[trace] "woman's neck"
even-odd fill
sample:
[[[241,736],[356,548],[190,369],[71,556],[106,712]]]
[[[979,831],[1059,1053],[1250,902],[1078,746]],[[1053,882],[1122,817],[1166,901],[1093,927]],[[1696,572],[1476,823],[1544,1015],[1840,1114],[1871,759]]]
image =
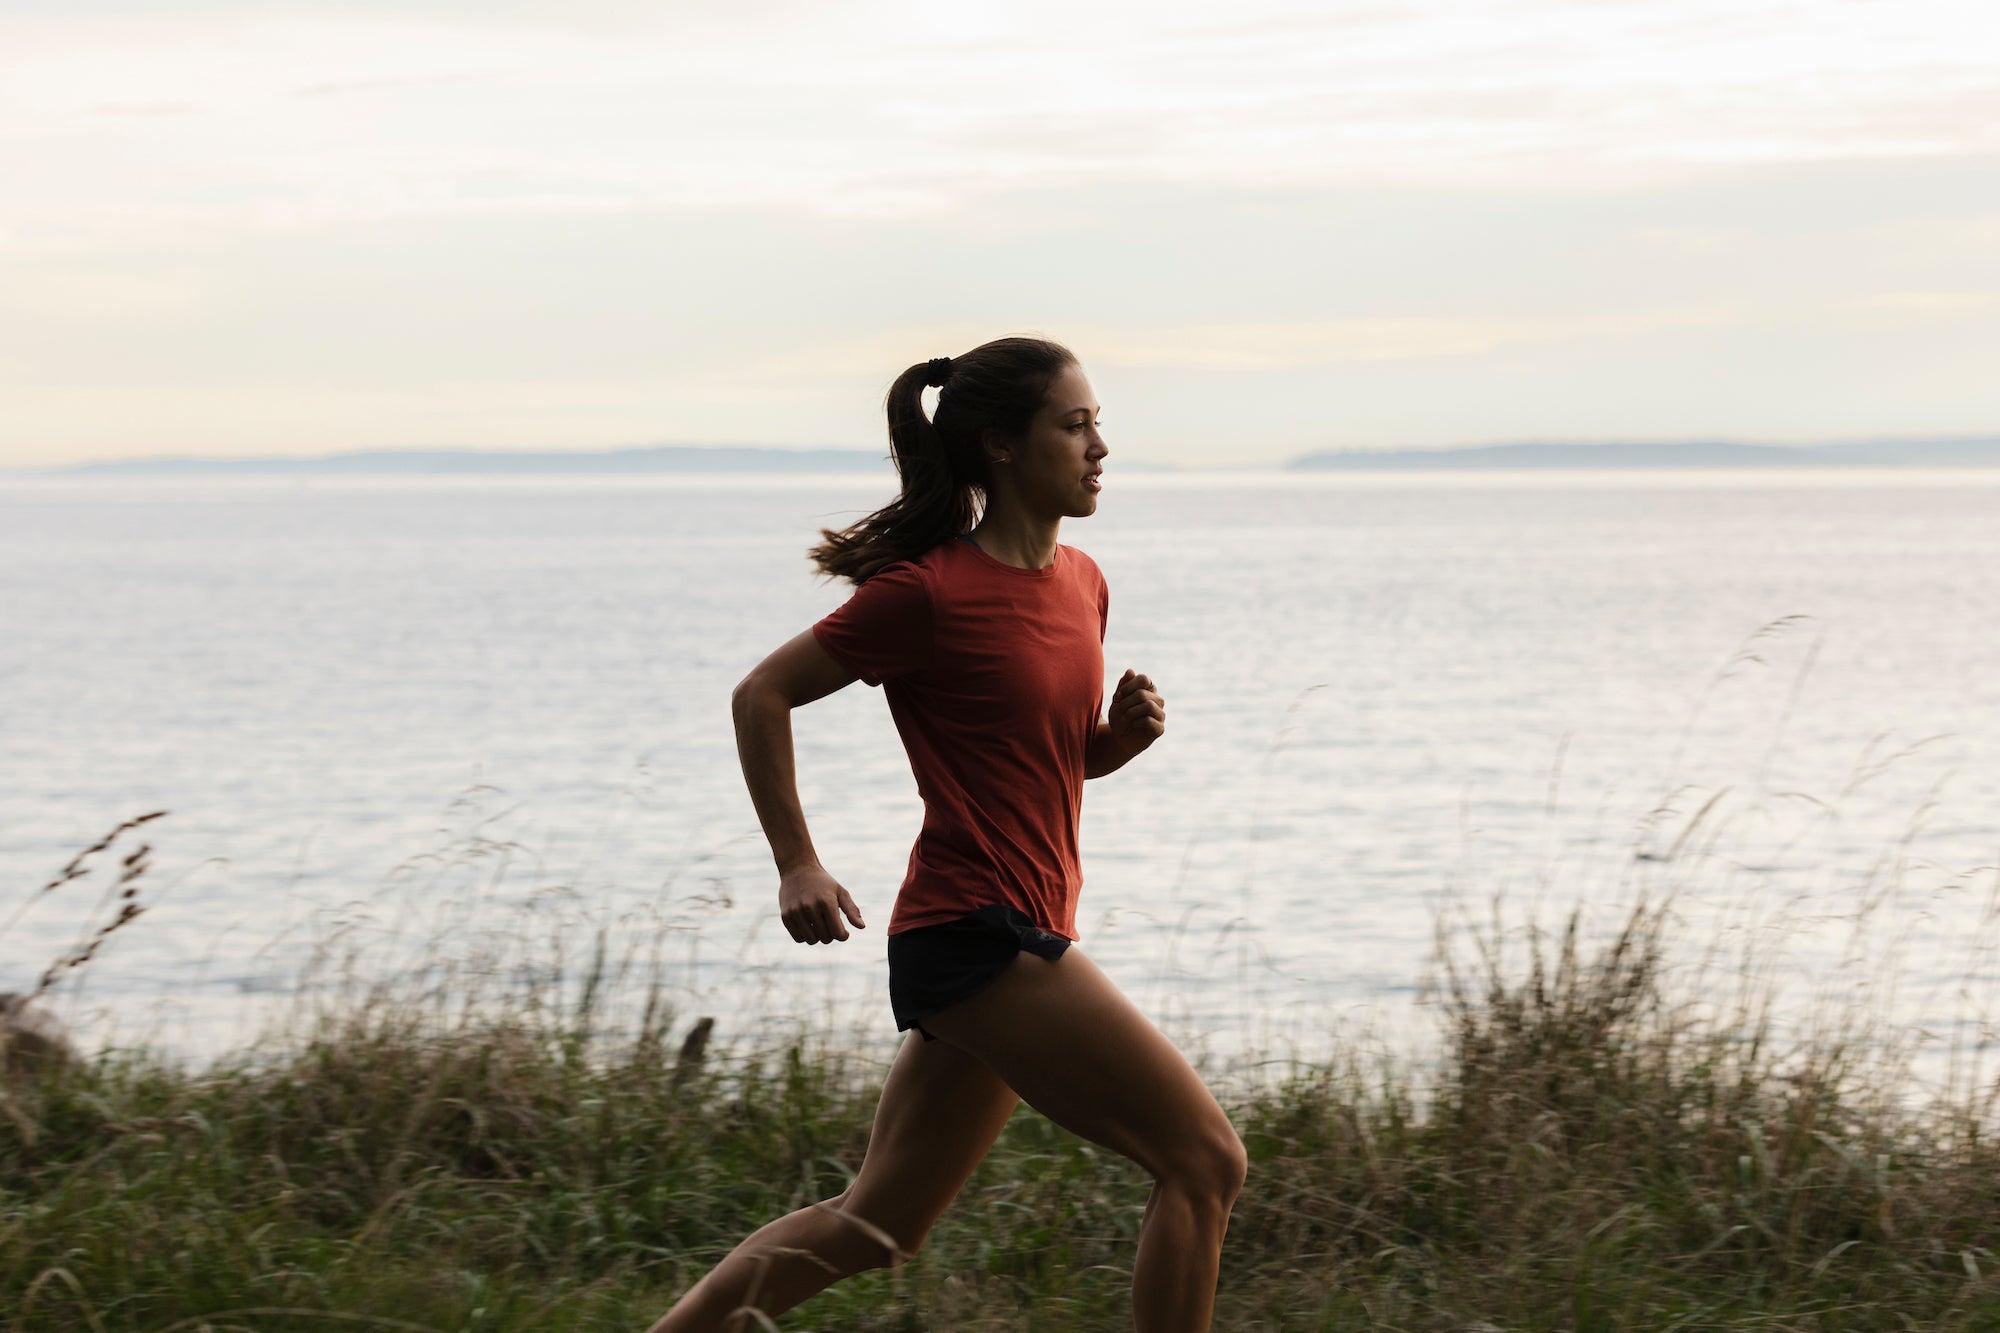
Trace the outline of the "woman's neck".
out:
[[[986,510],[973,532],[973,539],[985,552],[1004,563],[1027,569],[1044,569],[1054,563],[1061,517],[1041,518],[996,502],[997,497],[990,497]]]

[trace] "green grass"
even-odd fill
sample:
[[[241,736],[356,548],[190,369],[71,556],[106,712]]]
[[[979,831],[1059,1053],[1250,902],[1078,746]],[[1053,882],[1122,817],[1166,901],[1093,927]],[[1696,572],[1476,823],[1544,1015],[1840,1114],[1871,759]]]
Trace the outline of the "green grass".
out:
[[[1440,1058],[1420,1066],[1354,1050],[1237,1079],[1221,1091],[1253,1160],[1226,1246],[1217,1328],[1274,1330],[1651,1329],[2000,1329],[2000,1155],[1990,1135],[1993,1089],[1972,1082],[1919,1104],[1904,1097],[1898,1044],[1836,1014],[1782,1043],[1760,1005],[1699,1003],[1673,993],[1670,910],[1642,906],[1602,945],[1584,942],[1576,918],[1505,966],[1498,929],[1452,928],[1441,941]],[[679,1068],[679,1026],[657,1002],[622,1036],[602,1024],[601,955],[574,1000],[463,1003],[378,989],[354,996],[277,1045],[192,1070],[144,1053],[109,1054],[14,1084],[0,1116],[0,1330],[642,1329],[736,1239],[782,1211],[840,1191],[860,1162],[881,1070],[832,1034],[804,1033],[763,1048],[717,1045],[697,1069]],[[791,1315],[783,1327],[835,1330],[1126,1328],[1125,1282],[1148,1183],[1136,1169],[1022,1110],[914,1263],[840,1284]]]

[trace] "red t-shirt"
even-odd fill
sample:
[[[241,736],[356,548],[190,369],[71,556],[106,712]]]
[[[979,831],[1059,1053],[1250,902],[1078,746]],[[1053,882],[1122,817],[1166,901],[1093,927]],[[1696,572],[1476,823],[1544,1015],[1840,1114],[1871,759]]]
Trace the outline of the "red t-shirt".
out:
[[[967,539],[954,538],[911,560],[893,562],[867,579],[842,606],[811,627],[827,654],[871,686],[881,685],[910,760],[926,814],[888,925],[891,934],[955,919],[991,903],[1014,905],[1043,928],[1074,940],[1076,904],[1081,884],[1078,837],[1086,751],[1101,713],[1108,588],[1094,560],[1075,548],[1059,545],[1050,568],[1031,570],[1006,565]]]

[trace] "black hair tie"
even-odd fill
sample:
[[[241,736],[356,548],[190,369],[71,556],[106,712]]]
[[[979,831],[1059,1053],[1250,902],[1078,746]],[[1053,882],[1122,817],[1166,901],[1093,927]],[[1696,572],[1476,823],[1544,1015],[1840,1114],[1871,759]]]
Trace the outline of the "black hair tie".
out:
[[[948,357],[932,358],[925,364],[925,386],[941,387],[947,382],[952,372],[952,359]]]

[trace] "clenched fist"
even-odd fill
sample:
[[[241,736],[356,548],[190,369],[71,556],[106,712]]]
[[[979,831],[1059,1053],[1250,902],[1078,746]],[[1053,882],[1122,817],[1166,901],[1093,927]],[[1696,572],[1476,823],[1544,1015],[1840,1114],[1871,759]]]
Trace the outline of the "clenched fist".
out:
[[[1112,735],[1129,753],[1136,754],[1146,749],[1165,732],[1164,699],[1156,690],[1150,677],[1127,668],[1117,683],[1107,713],[1107,721]]]

